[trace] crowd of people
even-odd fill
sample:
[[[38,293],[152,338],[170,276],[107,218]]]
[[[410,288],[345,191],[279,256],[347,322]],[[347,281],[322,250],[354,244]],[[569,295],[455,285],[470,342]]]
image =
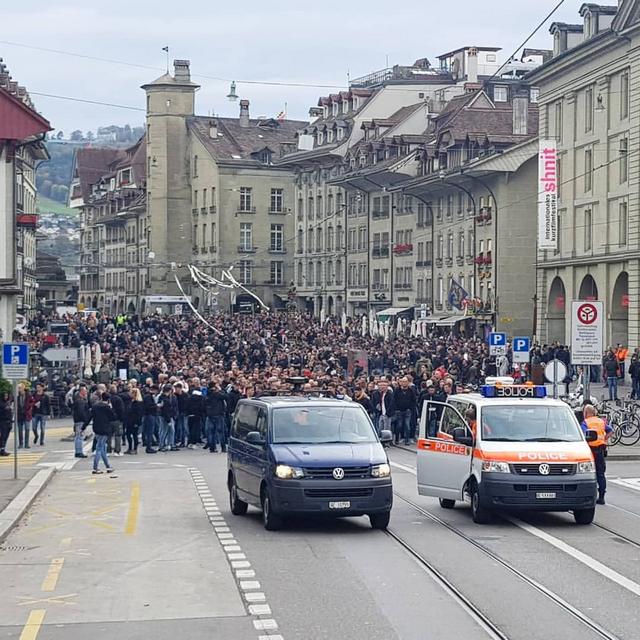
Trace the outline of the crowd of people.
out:
[[[529,376],[531,367],[556,357],[569,362],[568,350],[561,345],[535,346],[528,366],[514,368],[509,355],[491,359],[486,341],[478,337],[466,337],[453,333],[413,337],[402,333],[388,337],[363,335],[360,319],[348,320],[344,327],[338,318],[329,318],[322,325],[312,315],[296,312],[267,312],[255,315],[216,314],[205,323],[192,316],[71,317],[64,345],[80,348],[86,359],[60,375],[43,368],[37,374],[33,391],[21,384],[17,399],[19,447],[34,444],[44,445],[51,396],[73,416],[76,455],[83,458],[83,441],[88,425],[92,423],[96,464],[107,455],[136,455],[141,447],[149,454],[201,446],[212,452],[225,451],[231,417],[240,398],[264,394],[279,394],[291,389],[291,376],[305,377],[304,392],[357,401],[367,410],[377,428],[391,430],[396,442],[411,443],[415,438],[417,421],[426,398],[442,401],[462,388],[477,388],[487,375]],[[46,318],[38,316],[31,322],[26,338],[37,352],[49,339]],[[12,399],[0,398],[0,422],[3,409]],[[4,455],[6,438],[0,441],[0,455]],[[634,368],[640,379],[640,365]]]

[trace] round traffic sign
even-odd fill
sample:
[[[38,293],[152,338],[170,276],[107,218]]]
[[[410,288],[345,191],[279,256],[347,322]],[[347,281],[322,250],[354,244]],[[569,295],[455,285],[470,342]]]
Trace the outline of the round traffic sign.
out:
[[[594,304],[589,303],[585,303],[578,307],[577,313],[577,317],[579,321],[583,324],[590,325],[594,323],[597,319],[598,315],[597,309]]]
[[[549,382],[554,384],[561,383],[566,377],[568,372],[566,365],[561,361],[556,359],[549,362],[545,367],[545,372],[544,370],[545,377]]]

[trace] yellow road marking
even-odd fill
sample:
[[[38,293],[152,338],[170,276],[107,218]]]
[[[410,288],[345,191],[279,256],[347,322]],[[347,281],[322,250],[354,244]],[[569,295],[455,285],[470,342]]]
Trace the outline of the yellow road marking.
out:
[[[46,511],[55,515],[63,516],[64,517],[73,515],[71,513],[64,511],[52,507],[48,507],[47,506]]]
[[[89,478],[88,480],[87,478],[87,483],[94,484],[96,483],[96,479],[94,478]]]
[[[45,617],[46,611],[44,610],[32,610],[30,613],[27,621],[20,636],[20,640],[36,640]]]
[[[92,515],[97,516],[105,515],[118,510],[122,507],[122,503],[118,503],[118,504],[113,506],[107,507],[103,509],[96,510],[92,512]]]
[[[49,592],[54,591],[64,564],[64,558],[54,558],[51,562],[48,573],[42,583],[41,588],[42,591]]]
[[[107,523],[97,520],[90,520],[89,519],[88,524],[99,527],[103,528],[109,531],[114,531],[115,527]]]
[[[138,482],[133,482],[132,485],[128,513],[125,526],[125,535],[134,535],[136,531],[140,500],[140,486]]]
[[[77,592],[64,595],[54,596],[47,598],[41,598],[35,599],[31,597],[23,597],[19,596],[18,599],[23,601],[19,603],[19,606],[32,606],[36,604],[42,605],[45,604],[55,604],[72,605],[76,602],[67,602],[67,599],[78,596]]]

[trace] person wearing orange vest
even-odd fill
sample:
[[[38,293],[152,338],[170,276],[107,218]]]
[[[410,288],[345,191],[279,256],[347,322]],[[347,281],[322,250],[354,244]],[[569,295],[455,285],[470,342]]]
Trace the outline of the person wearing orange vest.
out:
[[[629,352],[628,348],[618,344],[616,350],[615,354],[619,364],[619,379],[624,380],[625,374],[625,363]]]
[[[595,431],[598,436],[596,440],[589,442],[594,459],[598,489],[598,498],[596,503],[600,505],[605,505],[606,479],[605,475],[606,469],[606,455],[607,442],[612,432],[612,428],[607,424],[605,420],[597,416],[597,411],[593,405],[587,404],[583,410],[584,419],[581,426],[585,433],[589,430]]]

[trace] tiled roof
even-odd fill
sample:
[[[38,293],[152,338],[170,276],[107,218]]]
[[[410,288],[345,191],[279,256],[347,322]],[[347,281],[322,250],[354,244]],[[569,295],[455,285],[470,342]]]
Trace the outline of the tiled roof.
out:
[[[80,183],[83,200],[87,202],[91,192],[91,185],[95,183],[108,172],[111,165],[117,158],[121,152],[121,150],[110,148],[88,147],[79,149],[75,152],[74,165],[76,174]]]
[[[270,149],[276,158],[280,156],[281,144],[297,144],[296,133],[308,124],[303,121],[287,120],[283,121],[250,119],[248,128],[240,126],[239,119],[214,117],[193,116],[187,119],[188,127],[204,145],[214,160],[237,162],[241,161],[258,162],[252,155],[266,148]],[[217,123],[218,137],[211,139],[210,130],[212,121]]]

